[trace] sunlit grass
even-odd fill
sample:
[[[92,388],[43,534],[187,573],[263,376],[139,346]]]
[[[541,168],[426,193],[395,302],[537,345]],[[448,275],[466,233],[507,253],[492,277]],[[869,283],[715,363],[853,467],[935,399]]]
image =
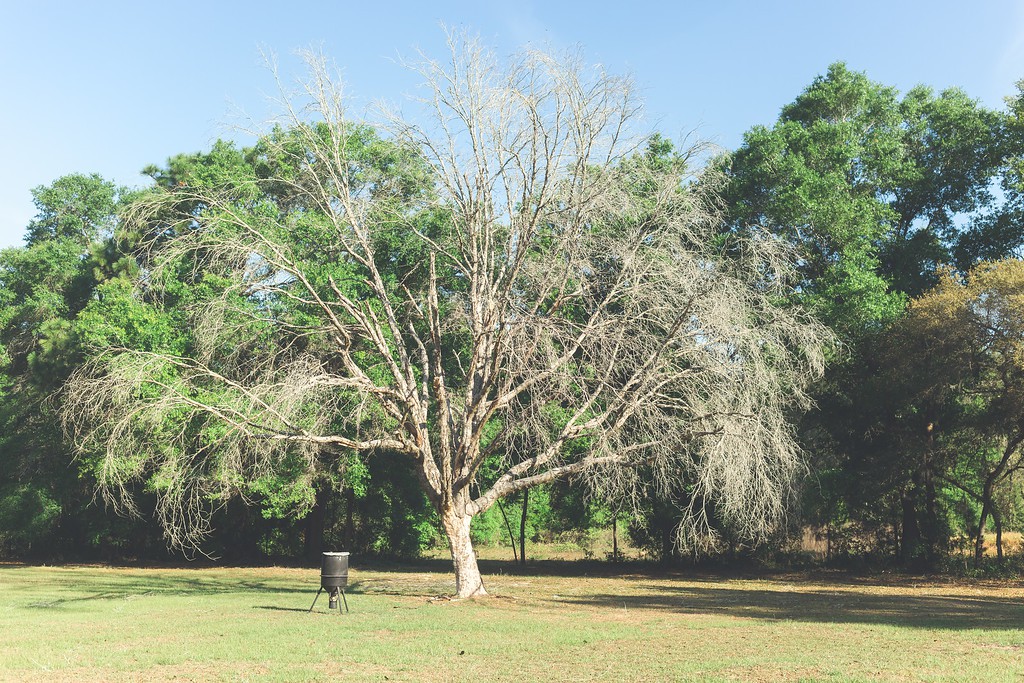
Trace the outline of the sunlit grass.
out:
[[[790,575],[759,579],[722,579],[681,574],[639,573],[613,575],[614,566],[570,563],[544,565],[519,574],[511,564],[485,564],[491,598],[463,603],[437,598],[454,588],[443,562],[387,570],[359,568],[352,568],[348,614],[329,613],[324,595],[311,615],[307,612],[319,582],[316,569],[149,569],[0,567],[0,680],[354,680],[431,681],[644,680],[1015,681],[1024,675],[1024,588],[1017,584],[856,580],[842,575]]]

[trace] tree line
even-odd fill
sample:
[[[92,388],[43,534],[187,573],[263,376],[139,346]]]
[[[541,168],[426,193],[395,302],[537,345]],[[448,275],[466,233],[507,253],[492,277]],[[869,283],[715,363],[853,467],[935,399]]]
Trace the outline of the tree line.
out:
[[[632,129],[639,103],[630,80],[537,52],[503,64],[474,41],[453,39],[451,62],[425,61],[417,67],[430,93],[418,118],[351,119],[327,65],[313,55],[306,93],[250,148],[226,142],[146,168],[150,188],[122,189],[96,175],[70,174],[32,192],[38,211],[21,246],[0,251],[0,551],[5,557],[147,559],[201,552],[241,561],[314,557],[325,547],[408,556],[440,541],[451,550],[460,596],[483,592],[472,543],[507,541],[524,557],[528,539],[611,526],[664,559],[785,550],[809,526],[826,541],[828,559],[938,568],[961,546],[980,564],[991,531],[1001,561],[1004,530],[1020,530],[1024,391],[1024,97],[1018,91],[1001,111],[985,108],[962,91],[917,87],[904,94],[835,63],[782,110],[776,124],[751,128],[738,150],[713,154]]]

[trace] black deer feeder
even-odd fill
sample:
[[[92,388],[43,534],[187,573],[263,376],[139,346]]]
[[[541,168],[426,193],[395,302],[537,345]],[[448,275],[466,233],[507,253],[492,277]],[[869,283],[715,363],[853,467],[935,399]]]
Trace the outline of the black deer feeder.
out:
[[[321,583],[316,596],[308,612],[312,611],[321,592],[327,590],[329,597],[329,609],[338,608],[339,614],[341,613],[341,607],[338,600],[339,593],[345,607],[345,612],[349,611],[344,590],[347,585],[349,552],[324,552],[322,554]]]

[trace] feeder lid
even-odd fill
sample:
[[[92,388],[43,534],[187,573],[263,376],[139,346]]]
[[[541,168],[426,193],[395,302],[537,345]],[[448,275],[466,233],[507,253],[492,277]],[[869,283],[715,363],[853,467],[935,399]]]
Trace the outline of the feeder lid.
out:
[[[321,554],[328,556],[347,556],[351,554],[348,552],[324,552]]]

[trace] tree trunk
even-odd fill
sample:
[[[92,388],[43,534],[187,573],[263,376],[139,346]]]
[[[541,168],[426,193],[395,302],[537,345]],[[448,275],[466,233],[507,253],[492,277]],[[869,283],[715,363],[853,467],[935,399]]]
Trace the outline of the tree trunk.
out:
[[[662,544],[661,561],[668,565],[673,559],[674,550],[670,520],[666,519],[664,524],[661,529],[661,546]]]
[[[520,553],[520,565],[526,565],[526,530],[528,510],[529,488],[523,490],[523,500],[521,517],[520,522],[520,541],[519,545]]]
[[[440,511],[441,524],[448,540],[456,578],[456,598],[466,598],[486,595],[470,534],[471,515],[466,514],[466,495],[458,496],[450,507]]]
[[[990,512],[990,497],[987,487],[983,494],[983,503],[979,518],[978,527],[975,539],[975,551],[974,564],[975,568],[979,567],[982,561],[984,554],[984,536],[987,519]]]
[[[937,491],[930,467],[924,472],[924,494],[925,498],[924,523],[922,531],[926,556],[929,566],[933,566],[938,558],[947,555],[949,545],[948,530],[940,523],[938,509],[939,508]]]
[[[1003,561],[1003,554],[1002,531],[1001,517],[997,507],[993,504],[992,515],[996,530],[997,561],[1001,564]]]
[[[894,560],[899,562],[903,554],[901,543],[902,533],[902,527],[900,517],[895,507],[890,509],[892,532],[892,541],[895,552],[894,556]]]
[[[354,515],[356,504],[356,498],[354,489],[349,485],[346,495],[346,510],[345,533],[346,548],[350,549],[355,547],[355,528]]]
[[[933,567],[939,557],[944,556],[948,553],[949,543],[948,529],[939,520],[939,511],[938,494],[935,484],[935,476],[933,462],[933,455],[935,451],[935,439],[936,423],[932,419],[927,426],[927,435],[928,444],[920,470],[920,474],[924,499],[924,517],[921,530],[923,538],[924,550],[928,568]]]
[[[518,564],[519,562],[515,537],[504,507],[500,499],[496,501],[508,532],[513,554],[514,563]]]
[[[617,510],[612,517],[613,552],[612,555],[613,561],[619,561],[619,556],[617,538]]]
[[[904,565],[919,570],[920,558],[920,545],[921,537],[916,504],[916,491],[906,491],[902,500],[902,519],[901,558]]]
[[[319,481],[315,488],[315,502],[306,519],[304,538],[304,555],[308,562],[318,563],[323,549],[325,522],[330,493],[329,485]]]

